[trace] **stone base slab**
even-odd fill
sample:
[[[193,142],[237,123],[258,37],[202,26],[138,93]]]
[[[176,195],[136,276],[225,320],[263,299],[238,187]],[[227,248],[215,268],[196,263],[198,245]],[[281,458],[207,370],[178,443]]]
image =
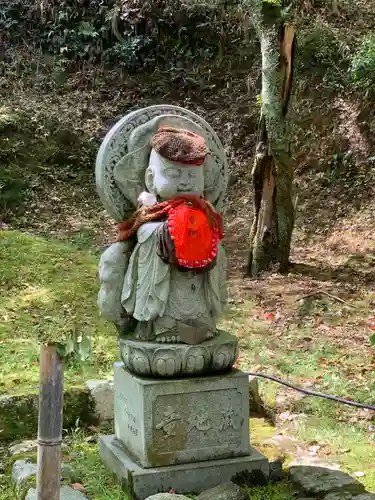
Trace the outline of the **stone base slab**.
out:
[[[249,456],[243,457],[193,463],[187,464],[144,469],[134,462],[117,442],[114,436],[102,436],[100,440],[100,455],[103,462],[119,479],[123,481],[128,493],[129,500],[143,500],[152,495],[173,489],[182,494],[187,493],[198,493],[228,481],[238,474],[255,471],[261,472],[268,477],[269,473],[269,463],[266,457],[251,447]]]

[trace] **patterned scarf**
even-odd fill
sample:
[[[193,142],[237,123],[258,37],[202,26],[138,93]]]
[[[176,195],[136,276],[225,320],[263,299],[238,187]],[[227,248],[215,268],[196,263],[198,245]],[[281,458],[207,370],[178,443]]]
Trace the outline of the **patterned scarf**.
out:
[[[143,224],[156,221],[161,221],[167,218],[170,211],[184,204],[188,205],[203,212],[208,218],[209,224],[212,229],[217,229],[219,234],[219,238],[223,239],[223,225],[221,216],[217,213],[209,202],[198,196],[192,195],[185,195],[163,202],[158,203],[152,206],[144,206],[140,208],[126,221],[118,224],[118,232],[117,241],[125,241],[132,237]]]

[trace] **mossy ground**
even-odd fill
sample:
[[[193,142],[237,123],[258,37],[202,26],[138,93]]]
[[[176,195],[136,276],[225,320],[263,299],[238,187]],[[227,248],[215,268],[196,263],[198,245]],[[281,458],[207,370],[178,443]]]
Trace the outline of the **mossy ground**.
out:
[[[82,364],[72,359],[68,360],[65,372],[65,386],[81,385],[86,379],[111,377],[112,364],[116,358],[116,337],[114,329],[99,317],[96,301],[98,286],[97,276],[98,254],[90,249],[81,250],[74,244],[30,235],[15,231],[1,231],[0,236],[0,284],[2,292],[0,299],[0,353],[2,364],[0,375],[0,394],[13,394],[35,389],[39,384],[39,342],[44,339],[63,340],[73,332],[92,335],[94,354],[90,362]]]
[[[0,304],[3,321],[1,326],[2,392],[18,392],[38,385],[38,331],[42,327],[51,335],[60,335],[72,327],[92,333],[94,341],[93,359],[84,364],[73,360],[66,365],[65,378],[67,386],[81,384],[88,378],[111,377],[112,363],[118,357],[114,330],[99,318],[96,306],[98,253],[92,248],[80,249],[73,243],[30,235],[15,231],[2,231],[0,242],[2,262],[7,262],[1,269],[1,281],[4,292]],[[267,304],[256,303],[236,281],[231,282],[232,306],[223,319],[223,326],[237,333],[241,342],[242,350],[239,362],[242,369],[254,371],[267,371],[300,384],[312,385],[319,390],[370,403],[374,400],[374,388],[371,379],[372,356],[366,344],[353,342],[353,329],[360,335],[360,326],[372,300],[372,293],[364,288],[356,288],[357,292],[345,298],[345,304],[327,296],[312,297],[307,314],[301,310],[300,300],[290,301],[291,294],[285,293],[289,300],[281,303],[279,296],[278,309],[283,311],[283,320],[274,318],[271,298],[279,286],[284,286],[285,292],[294,279],[292,273],[288,278],[275,276],[268,278]],[[348,472],[364,471],[366,475],[362,479],[369,490],[375,490],[375,448],[369,442],[368,428],[372,414],[315,398],[295,399],[293,393],[285,391],[275,384],[261,381],[262,396],[274,414],[288,413],[292,416],[303,413],[307,416],[297,426],[287,419],[275,426],[262,419],[251,419],[251,443],[272,458],[284,455],[287,461],[293,456],[293,450],[286,450],[269,441],[278,433],[294,436],[303,443],[308,454],[310,445],[319,447],[316,455],[340,462]],[[83,440],[73,442],[82,472],[82,482],[94,498],[119,498],[123,493],[101,466],[96,448]],[[251,492],[262,498],[279,499],[290,498],[287,484]],[[306,295],[306,290],[298,288],[298,297]],[[265,286],[261,281],[253,286]],[[285,317],[290,318],[286,329]],[[293,303],[297,311],[292,311]]]

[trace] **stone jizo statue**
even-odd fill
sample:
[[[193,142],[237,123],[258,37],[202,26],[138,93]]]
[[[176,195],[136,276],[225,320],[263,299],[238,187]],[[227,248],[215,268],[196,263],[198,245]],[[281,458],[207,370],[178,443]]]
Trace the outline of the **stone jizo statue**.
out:
[[[226,272],[226,256],[222,245],[223,231],[220,211],[227,183],[227,169],[224,151],[219,139],[206,122],[189,111],[169,106],[154,106],[127,115],[107,134],[97,158],[97,181],[99,193],[107,209],[118,222],[118,239],[102,254],[99,272],[100,283],[99,306],[102,315],[116,324],[119,334],[119,344],[124,364],[131,372],[151,376],[176,376],[223,371],[232,367],[236,354],[237,343],[232,337],[218,331],[217,324],[226,300],[225,276]]]

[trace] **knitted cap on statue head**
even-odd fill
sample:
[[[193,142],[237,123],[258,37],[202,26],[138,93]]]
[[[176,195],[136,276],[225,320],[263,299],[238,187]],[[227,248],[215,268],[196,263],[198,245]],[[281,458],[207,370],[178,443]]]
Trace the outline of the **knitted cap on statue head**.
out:
[[[225,152],[219,138],[207,122],[197,115],[187,110],[173,106],[152,106],[131,113],[119,121],[107,134],[98,153],[96,164],[96,177],[98,193],[108,213],[118,222],[127,219],[136,208],[139,195],[145,190],[145,173],[148,166],[152,147],[161,154],[169,156],[168,161],[193,161],[204,165],[204,197],[211,202],[217,211],[221,211],[228,180],[227,163]],[[171,142],[171,135],[175,138]]]
[[[166,126],[162,126],[152,138],[150,143],[152,148],[161,156],[165,159],[174,162],[184,165],[195,166],[202,166],[209,152],[205,139],[200,135],[185,129],[178,129]]]

